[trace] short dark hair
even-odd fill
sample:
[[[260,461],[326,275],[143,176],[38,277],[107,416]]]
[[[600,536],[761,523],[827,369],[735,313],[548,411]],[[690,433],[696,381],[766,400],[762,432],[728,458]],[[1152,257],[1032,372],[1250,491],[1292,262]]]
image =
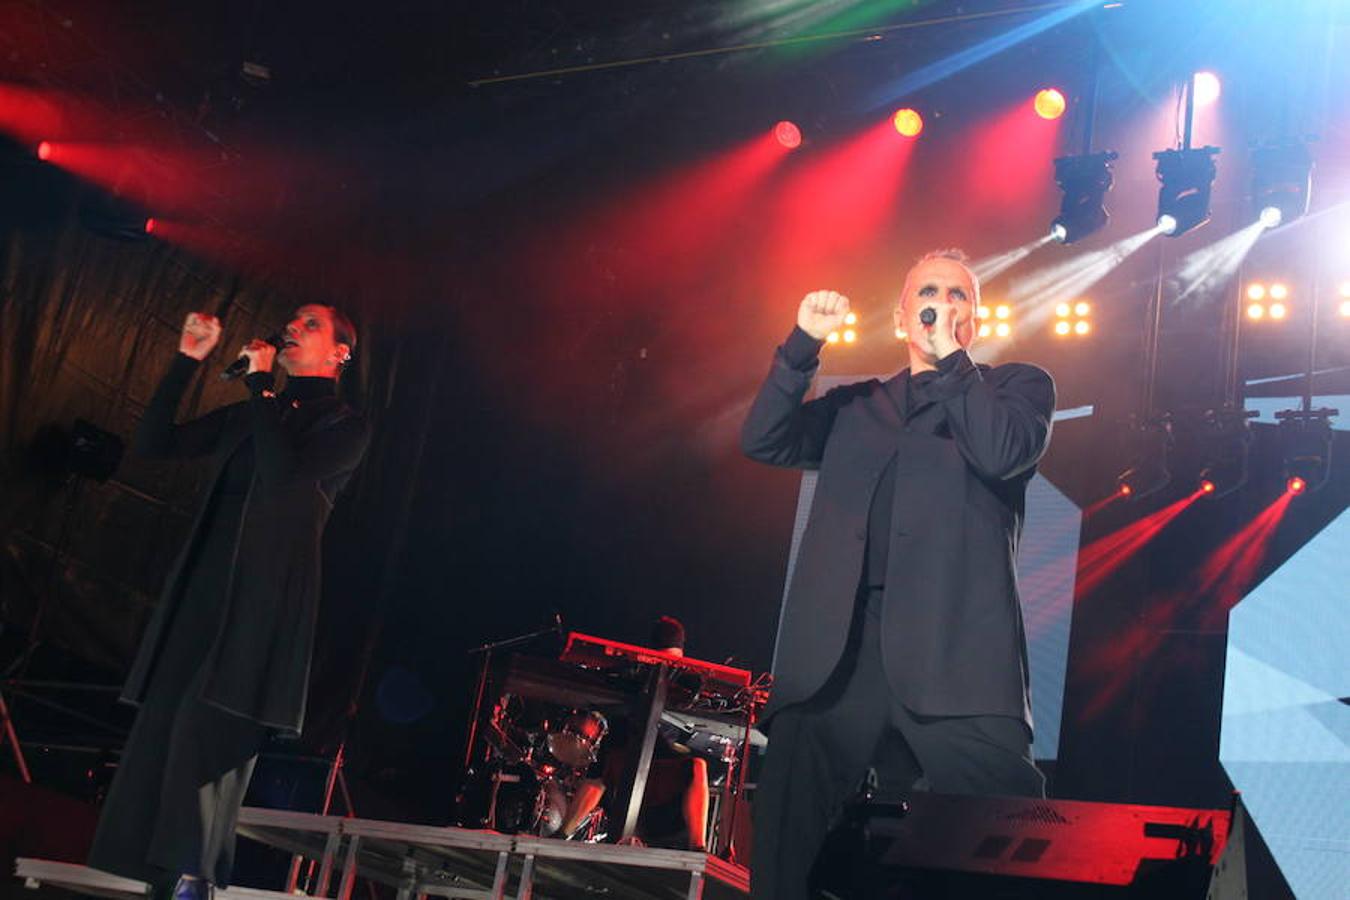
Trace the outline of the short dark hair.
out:
[[[651,633],[651,646],[656,649],[673,648],[684,649],[686,637],[684,627],[678,619],[670,616],[661,616],[653,625]]]
[[[342,311],[335,306],[328,305],[333,326],[335,342],[346,344],[353,352],[357,343],[357,332],[352,320]]]

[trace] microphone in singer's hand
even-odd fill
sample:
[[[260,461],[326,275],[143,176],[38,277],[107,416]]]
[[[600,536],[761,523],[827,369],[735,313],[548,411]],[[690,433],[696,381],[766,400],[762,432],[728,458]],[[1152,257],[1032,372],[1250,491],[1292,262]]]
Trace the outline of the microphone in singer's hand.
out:
[[[937,318],[936,309],[930,306],[922,309],[919,315],[920,322],[925,326],[930,327],[934,325]]]
[[[247,373],[249,365],[249,357],[242,355],[220,373],[220,379],[224,381],[232,380],[242,376]],[[283,331],[279,331],[265,338],[265,342],[275,347],[279,352],[284,349],[287,334]]]

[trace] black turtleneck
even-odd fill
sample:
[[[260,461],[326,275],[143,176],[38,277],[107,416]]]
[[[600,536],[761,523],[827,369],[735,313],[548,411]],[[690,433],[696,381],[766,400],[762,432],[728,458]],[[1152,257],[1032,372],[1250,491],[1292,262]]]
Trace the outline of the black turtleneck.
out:
[[[293,468],[296,439],[326,413],[333,410],[337,401],[337,380],[319,376],[287,376],[284,391],[274,394],[275,374],[271,371],[250,373],[243,380],[250,393],[249,403],[253,416],[253,439],[244,442],[230,460],[222,474],[221,491],[246,493],[257,469],[264,477]]]
[[[323,398],[330,398],[337,395],[337,379],[316,376],[288,376],[281,397],[285,401],[294,400],[303,403]]]

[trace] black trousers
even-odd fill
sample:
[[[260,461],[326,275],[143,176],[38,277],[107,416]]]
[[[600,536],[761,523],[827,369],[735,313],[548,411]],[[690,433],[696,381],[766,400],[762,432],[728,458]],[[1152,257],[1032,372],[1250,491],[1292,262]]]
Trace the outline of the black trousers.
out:
[[[1002,716],[929,717],[915,715],[892,696],[883,669],[880,645],[880,596],[862,597],[844,657],[824,688],[810,700],[782,709],[772,719],[769,744],[753,808],[752,896],[758,900],[807,900],[809,875],[824,840],[841,813],[844,802],[856,793],[870,767],[880,771],[884,790],[922,789],[953,794],[1044,795],[1044,779],[1032,762],[1029,731],[1021,720]]]

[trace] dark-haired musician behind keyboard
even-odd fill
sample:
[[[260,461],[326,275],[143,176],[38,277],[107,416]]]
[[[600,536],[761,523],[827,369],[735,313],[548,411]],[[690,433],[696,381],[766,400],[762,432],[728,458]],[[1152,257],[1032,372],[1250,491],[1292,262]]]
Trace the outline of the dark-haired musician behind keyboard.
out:
[[[690,753],[663,734],[658,733],[638,824],[637,835],[645,844],[675,849],[704,851],[709,804],[707,761]],[[629,757],[642,737],[627,721],[614,720],[596,761],[573,793],[561,831],[570,837],[579,831],[603,800],[620,796],[618,789],[628,769]],[[649,643],[650,648],[676,656],[684,656],[685,632],[683,625],[673,617],[663,616],[654,624]],[[607,809],[612,821],[622,816],[622,810]]]

